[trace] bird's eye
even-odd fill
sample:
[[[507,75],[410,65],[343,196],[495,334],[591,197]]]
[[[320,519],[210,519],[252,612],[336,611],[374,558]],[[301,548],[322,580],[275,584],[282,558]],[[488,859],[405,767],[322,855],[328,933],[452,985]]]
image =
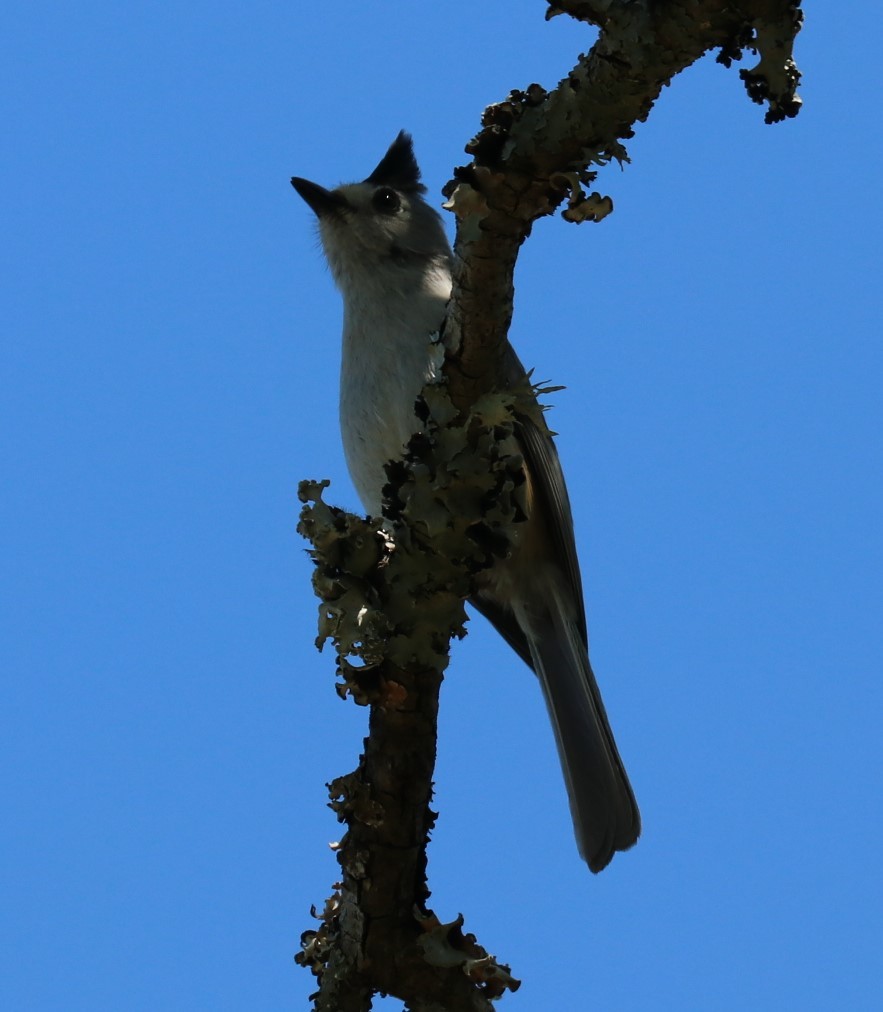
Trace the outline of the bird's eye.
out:
[[[373,207],[379,212],[387,214],[394,214],[401,208],[401,200],[399,194],[393,189],[389,187],[381,187],[374,192],[372,199]]]

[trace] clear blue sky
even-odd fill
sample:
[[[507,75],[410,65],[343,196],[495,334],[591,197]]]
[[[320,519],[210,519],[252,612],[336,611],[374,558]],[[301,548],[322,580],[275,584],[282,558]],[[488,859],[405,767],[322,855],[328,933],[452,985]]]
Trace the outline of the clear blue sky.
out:
[[[336,699],[330,655],[317,655],[310,566],[295,530],[299,478],[330,477],[330,500],[355,507],[336,432],[340,305],[318,253],[309,212],[287,183],[293,173],[331,184],[367,175],[399,128],[409,128],[435,200],[487,103],[535,80],[553,86],[592,36],[563,18],[543,23],[544,3],[152,4],[17,3],[5,12],[0,67],[2,208],[0,776],[0,1007],[11,1012],[273,1012],[306,1008],[313,981],[291,958],[336,875],[324,783],[354,766],[367,714]],[[881,649],[883,470],[877,6],[863,0],[846,19],[813,3],[798,48],[806,107],[798,120],[768,128],[733,72],[707,61],[676,80],[629,146],[633,165],[601,174],[617,212],[598,227],[542,221],[520,259],[513,341],[540,378],[566,383],[551,416],[569,478],[585,578],[593,658],[645,819],[642,842],[596,878],[578,860],[550,733],[535,680],[478,619],[456,653],[444,691],[431,881],[436,912],[456,915],[525,982],[501,1007],[516,1010],[872,1009],[881,995]]]

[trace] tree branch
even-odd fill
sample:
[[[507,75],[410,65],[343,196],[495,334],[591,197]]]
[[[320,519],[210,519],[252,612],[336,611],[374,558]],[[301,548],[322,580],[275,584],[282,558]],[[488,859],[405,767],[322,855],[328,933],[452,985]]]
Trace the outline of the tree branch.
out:
[[[796,114],[801,104],[795,93],[800,76],[791,57],[793,40],[803,20],[798,0],[743,0],[738,6],[725,0],[671,0],[667,4],[645,0],[550,0],[547,17],[564,12],[601,28],[599,39],[551,93],[535,84],[484,110],[481,130],[465,149],[474,157],[471,165],[459,168],[444,190],[457,220],[454,289],[446,323],[447,373],[452,400],[462,411],[480,394],[493,386],[512,315],[513,277],[518,251],[536,219],[551,213],[567,198],[564,217],[570,221],[599,220],[613,208],[609,198],[584,193],[581,185],[593,183],[600,165],[630,160],[621,141],[632,137],[634,124],[645,120],[665,84],[711,49],[719,48],[724,64],[741,58],[744,48],[760,52],[760,63],[742,76],[752,100],[769,102],[768,123]]]
[[[370,707],[369,732],[357,770],[330,783],[331,806],[348,829],[336,850],[343,876],[322,915],[320,928],[303,933],[298,962],[311,967],[321,981],[314,1005],[321,1012],[362,1012],[378,990],[409,1000],[413,1009],[489,1012],[491,1000],[520,984],[469,935],[462,934],[462,917],[445,925],[427,909],[426,847],[435,816],[429,807],[436,750],[438,696],[452,636],[464,636],[465,604],[475,573],[490,566],[508,544],[504,532],[525,507],[519,498],[524,479],[515,446],[513,408],[528,390],[481,399],[467,418],[456,424],[441,387],[427,388],[426,429],[412,438],[405,460],[388,466],[387,519],[393,523],[394,540],[378,520],[363,520],[322,502],[323,483],[302,482],[298,493],[305,504],[298,530],[313,544],[314,588],[320,599],[319,643],[330,637],[337,652],[338,692]]]
[[[297,959],[320,978],[314,1007],[321,1012],[363,1012],[376,992],[395,994],[414,1012],[489,1012],[491,1001],[519,984],[462,929],[462,917],[444,925],[427,908],[426,847],[435,816],[430,809],[439,693],[451,636],[463,636],[464,608],[476,575],[506,551],[511,524],[524,513],[521,463],[512,437],[516,416],[537,409],[530,390],[496,390],[512,312],[514,268],[519,249],[536,219],[567,203],[563,216],[570,221],[599,220],[613,209],[609,198],[583,192],[608,161],[629,161],[622,141],[631,137],[671,78],[713,48],[727,67],[747,49],[760,53],[760,62],[741,76],[752,100],[768,103],[768,123],[797,114],[799,74],[790,55],[802,15],[795,0],[550,0],[547,17],[565,13],[601,29],[596,43],[551,93],[535,84],[484,110],[481,130],[465,148],[473,158],[444,189],[457,220],[453,292],[440,351],[447,384],[425,390],[424,431],[412,439],[405,458],[388,469],[386,525],[343,513],[321,501],[324,483],[301,483],[301,531],[312,543],[315,590],[321,601],[319,644],[331,638],[337,650],[338,692],[370,707],[368,738],[357,770],[330,783],[331,806],[347,829],[336,851],[342,875],[314,930],[305,932]]]

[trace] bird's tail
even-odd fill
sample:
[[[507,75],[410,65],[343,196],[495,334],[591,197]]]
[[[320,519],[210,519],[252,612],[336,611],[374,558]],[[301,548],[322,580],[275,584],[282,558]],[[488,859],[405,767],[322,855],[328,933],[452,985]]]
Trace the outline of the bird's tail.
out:
[[[575,624],[559,613],[529,637],[530,649],[536,671],[539,676],[550,715],[569,797],[576,838],[580,852],[593,872],[599,872],[610,862],[615,852],[628,849],[636,842],[640,833],[640,815],[627,775],[617,749],[585,645]]]

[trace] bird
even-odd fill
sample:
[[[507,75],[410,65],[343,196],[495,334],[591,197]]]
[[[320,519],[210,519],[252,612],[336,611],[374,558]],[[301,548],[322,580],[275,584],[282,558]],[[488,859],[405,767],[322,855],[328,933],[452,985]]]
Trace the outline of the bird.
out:
[[[401,458],[407,441],[421,427],[414,408],[423,386],[438,378],[439,363],[432,344],[443,325],[452,288],[452,252],[440,214],[427,201],[410,134],[402,129],[368,177],[329,189],[302,177],[293,177],[290,183],[316,216],[321,246],[344,306],[339,410],[342,440],[349,473],[368,514],[381,516],[386,463]],[[616,744],[589,657],[583,594],[569,499],[555,444],[539,410],[517,418],[516,435],[523,463],[528,514],[506,557],[484,574],[470,600],[539,678],[555,737],[580,854],[595,874],[605,868],[616,853],[635,844],[642,828],[638,806]],[[493,381],[497,390],[506,391],[527,383],[527,373],[507,340]]]

